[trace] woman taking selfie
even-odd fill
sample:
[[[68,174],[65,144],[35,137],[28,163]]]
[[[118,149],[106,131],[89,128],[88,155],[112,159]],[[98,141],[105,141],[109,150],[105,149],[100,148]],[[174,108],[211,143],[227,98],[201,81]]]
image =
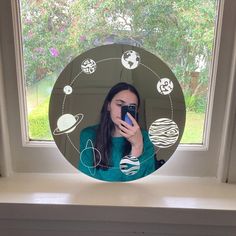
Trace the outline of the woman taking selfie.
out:
[[[110,181],[128,181],[137,179],[145,176],[155,171],[155,151],[153,145],[149,139],[147,131],[140,129],[138,122],[138,111],[140,104],[140,98],[137,90],[132,85],[125,83],[118,83],[110,89],[104,101],[101,111],[100,121],[98,125],[88,127],[82,130],[80,134],[80,153],[79,170],[90,176],[101,180]]]

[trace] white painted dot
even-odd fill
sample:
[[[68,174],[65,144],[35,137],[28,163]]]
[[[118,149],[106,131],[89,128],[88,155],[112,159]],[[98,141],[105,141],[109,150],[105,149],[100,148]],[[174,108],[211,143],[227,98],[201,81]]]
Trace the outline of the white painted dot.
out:
[[[66,85],[63,89],[64,93],[68,95],[72,93],[73,90],[71,86],[70,85]]]

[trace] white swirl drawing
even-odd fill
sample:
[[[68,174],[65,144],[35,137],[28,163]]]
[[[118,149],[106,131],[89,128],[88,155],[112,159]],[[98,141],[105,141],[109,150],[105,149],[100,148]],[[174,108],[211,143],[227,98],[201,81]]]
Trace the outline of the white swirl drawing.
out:
[[[97,65],[96,67],[96,62],[92,59],[88,59],[90,58],[86,59],[82,62],[81,67],[82,71],[87,74],[91,74],[95,72]]]
[[[152,143],[156,146],[160,148],[167,148],[175,144],[178,139],[179,135],[179,129],[177,125],[173,120],[166,118],[162,118],[157,120],[152,123],[149,129],[149,137]]]
[[[157,89],[159,93],[163,95],[167,95],[171,93],[174,87],[173,83],[170,79],[166,78],[163,78],[159,80],[157,84]]]
[[[130,155],[126,155],[128,156],[123,157],[120,162],[120,169],[122,173],[128,176],[134,175],[135,174],[139,171],[140,167],[140,163],[138,159],[138,158],[135,157]]]

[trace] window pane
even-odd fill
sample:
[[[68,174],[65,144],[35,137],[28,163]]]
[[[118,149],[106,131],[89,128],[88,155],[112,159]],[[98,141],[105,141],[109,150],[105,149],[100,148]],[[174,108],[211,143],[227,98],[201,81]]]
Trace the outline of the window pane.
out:
[[[124,1],[106,0],[102,1],[86,0],[21,0],[21,11],[23,46],[24,68],[26,81],[27,107],[29,126],[29,136],[31,140],[52,140],[48,120],[48,106],[49,98],[53,85],[59,74],[68,63],[76,56],[89,49],[103,44],[118,43],[124,43],[139,46],[159,56],[166,62],[176,75],[184,91],[187,110],[187,120],[184,134],[181,143],[203,143],[204,121],[207,108],[207,103],[210,68],[214,38],[214,30],[216,19],[216,0],[190,0],[172,1],[156,0]]]

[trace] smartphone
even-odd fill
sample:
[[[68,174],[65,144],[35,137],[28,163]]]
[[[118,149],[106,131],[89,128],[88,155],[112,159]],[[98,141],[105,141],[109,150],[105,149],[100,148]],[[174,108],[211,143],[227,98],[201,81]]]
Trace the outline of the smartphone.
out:
[[[121,107],[121,119],[131,125],[133,125],[133,124],[130,118],[128,117],[127,112],[129,112],[135,119],[137,118],[137,114],[136,105],[125,105]]]

